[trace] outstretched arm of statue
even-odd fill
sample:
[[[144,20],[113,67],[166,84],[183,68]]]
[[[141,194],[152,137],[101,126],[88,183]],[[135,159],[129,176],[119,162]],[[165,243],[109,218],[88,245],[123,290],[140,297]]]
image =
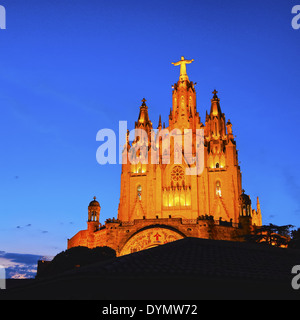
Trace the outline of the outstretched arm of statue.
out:
[[[193,59],[191,60],[185,60],[186,63],[189,64],[193,62],[195,60]]]

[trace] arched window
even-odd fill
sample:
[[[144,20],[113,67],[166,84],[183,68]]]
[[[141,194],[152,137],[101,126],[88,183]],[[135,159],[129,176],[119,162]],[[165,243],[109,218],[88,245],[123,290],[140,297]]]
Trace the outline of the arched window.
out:
[[[216,163],[216,168],[219,168],[220,167],[219,163]]]
[[[221,195],[221,183],[218,179],[216,182],[216,195],[220,197],[221,197],[222,193]]]
[[[139,200],[141,200],[142,190],[142,188],[140,184],[137,188],[137,196]]]

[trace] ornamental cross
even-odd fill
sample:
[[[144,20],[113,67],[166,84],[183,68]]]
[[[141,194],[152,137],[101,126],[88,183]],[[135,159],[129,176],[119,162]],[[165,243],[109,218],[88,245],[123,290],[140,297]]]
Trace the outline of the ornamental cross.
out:
[[[186,64],[189,64],[193,62],[194,60],[195,59],[189,60],[187,60],[182,56],[180,61],[174,63],[172,62],[173,65],[176,66],[180,65],[180,80],[189,80],[189,79],[186,72]]]
[[[159,241],[159,237],[160,237],[162,236],[157,233],[157,234],[153,236],[156,238],[156,241]]]

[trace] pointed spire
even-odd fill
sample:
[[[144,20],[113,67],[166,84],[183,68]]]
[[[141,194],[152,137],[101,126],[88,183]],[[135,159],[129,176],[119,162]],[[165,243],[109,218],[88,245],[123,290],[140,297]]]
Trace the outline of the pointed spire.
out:
[[[139,121],[135,122],[135,129],[142,129],[146,131],[148,139],[152,136],[151,135],[150,133],[152,129],[153,128],[152,123],[149,118],[148,112],[148,108],[146,104],[146,100],[144,97],[142,100],[142,105],[140,106],[140,110],[138,120]],[[145,137],[142,139],[145,144],[146,142],[146,137]],[[133,145],[136,140],[137,136],[136,135]]]
[[[260,204],[259,197],[257,197],[257,212],[260,212],[261,208],[260,209]]]
[[[140,107],[140,111],[138,120],[138,124],[141,124],[145,126],[150,122],[148,114],[148,106],[147,108],[146,101],[147,101],[144,97],[142,100],[142,105]]]
[[[161,115],[159,115],[159,120],[158,129],[160,130],[162,127]]]
[[[211,101],[211,110],[210,114],[214,116],[217,116],[222,114],[220,106],[220,100],[217,95],[218,91],[214,90],[212,93],[214,94],[213,99]]]

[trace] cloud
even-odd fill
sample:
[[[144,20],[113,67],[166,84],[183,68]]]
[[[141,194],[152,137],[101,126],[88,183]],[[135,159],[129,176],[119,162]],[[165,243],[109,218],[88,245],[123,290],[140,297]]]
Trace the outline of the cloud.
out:
[[[28,254],[12,253],[8,253],[4,251],[0,251],[0,265],[5,268],[6,278],[13,279],[17,279],[34,278],[36,274],[37,270],[37,261],[45,257],[40,255]],[[51,260],[49,256],[48,260]]]
[[[15,228],[20,229],[27,228],[33,226],[30,224],[28,224],[24,226],[18,226]]]

